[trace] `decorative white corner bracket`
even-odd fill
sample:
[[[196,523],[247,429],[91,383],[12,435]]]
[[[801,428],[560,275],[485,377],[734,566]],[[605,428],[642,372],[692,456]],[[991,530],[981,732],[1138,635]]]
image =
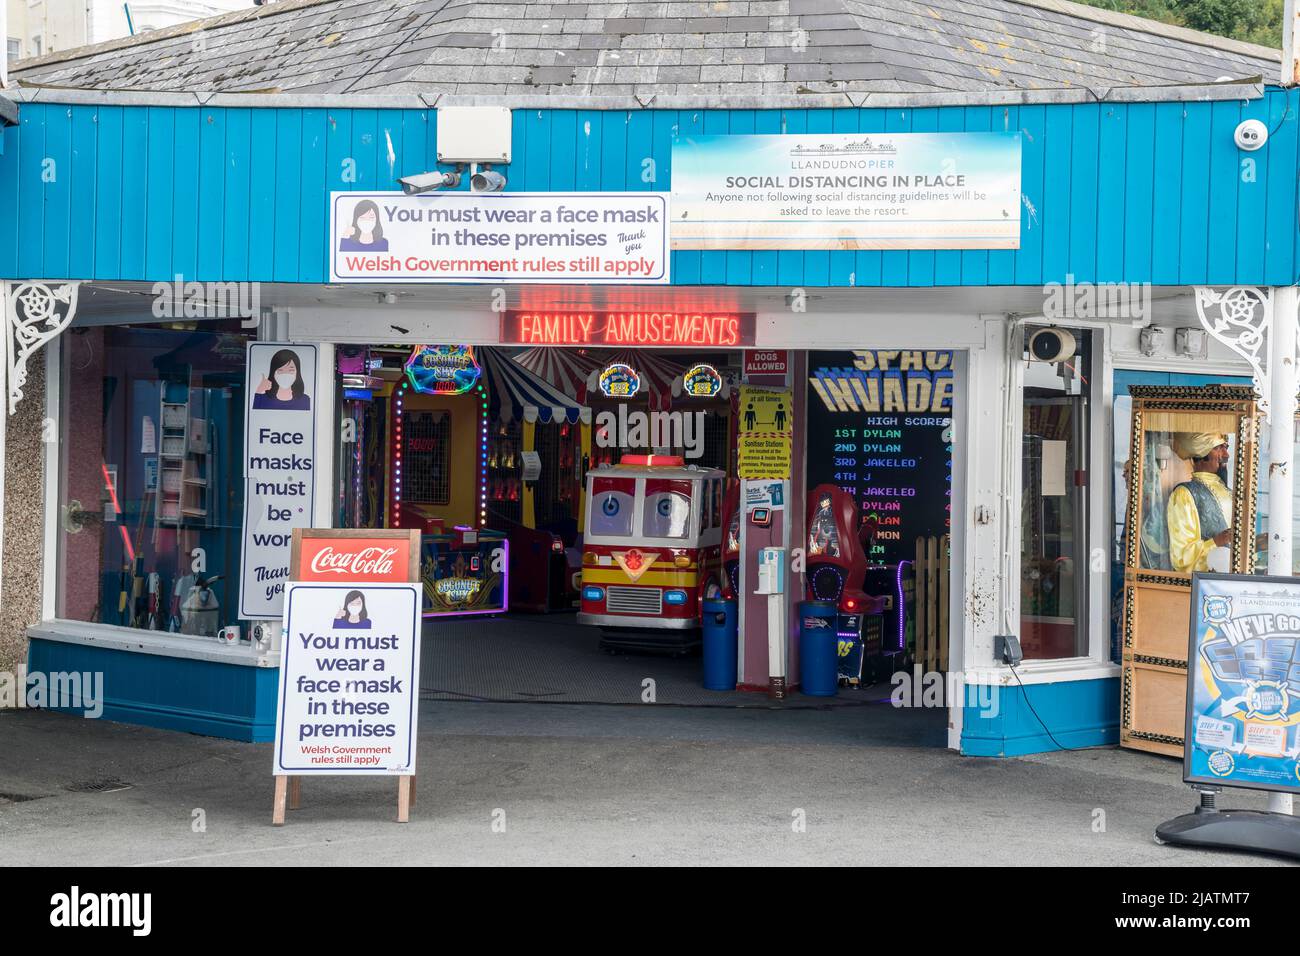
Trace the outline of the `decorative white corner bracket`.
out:
[[[36,281],[6,282],[5,310],[6,360],[6,379],[8,394],[8,414],[14,414],[20,401],[24,396],[24,387],[27,381],[27,362],[41,347],[69,326],[76,314],[79,282],[48,283]]]
[[[1196,306],[1199,320],[1208,333],[1249,363],[1258,407],[1267,419],[1270,413],[1271,379],[1269,363],[1269,337],[1274,325],[1275,297],[1271,288],[1237,286],[1220,291],[1206,287],[1197,287],[1195,291]],[[1284,412],[1294,418],[1297,408],[1296,396],[1292,396],[1292,407]],[[1297,315],[1281,317],[1293,323],[1297,322]]]

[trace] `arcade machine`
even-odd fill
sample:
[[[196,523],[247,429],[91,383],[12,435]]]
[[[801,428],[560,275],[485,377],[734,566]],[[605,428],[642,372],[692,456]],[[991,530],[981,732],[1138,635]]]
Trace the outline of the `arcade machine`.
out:
[[[406,363],[403,378],[391,389],[388,440],[388,527],[420,529],[424,616],[492,614],[504,612],[508,607],[509,542],[503,533],[485,527],[484,489],[487,434],[487,402],[471,347],[461,346],[424,346],[416,348]]]
[[[813,489],[808,498],[807,531],[808,538],[806,579],[810,599],[836,604],[838,611],[837,623],[839,678],[851,685],[861,685],[865,674],[869,683],[874,678],[866,663],[879,656],[882,650],[883,614],[889,603],[888,598],[869,595],[862,590],[868,571],[867,556],[874,526],[861,521],[855,498],[838,485],[822,484]]]

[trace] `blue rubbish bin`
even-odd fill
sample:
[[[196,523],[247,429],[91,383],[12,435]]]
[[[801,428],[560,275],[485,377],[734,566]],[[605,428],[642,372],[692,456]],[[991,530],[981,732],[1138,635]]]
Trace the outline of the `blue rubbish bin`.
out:
[[[703,601],[703,685],[706,689],[718,691],[732,691],[736,688],[737,668],[737,632],[738,622],[737,601],[720,598],[708,598]]]
[[[800,632],[800,663],[801,693],[813,696],[836,696],[838,688],[837,662],[838,642],[837,631],[838,609],[834,603],[822,601],[804,601],[799,604]]]

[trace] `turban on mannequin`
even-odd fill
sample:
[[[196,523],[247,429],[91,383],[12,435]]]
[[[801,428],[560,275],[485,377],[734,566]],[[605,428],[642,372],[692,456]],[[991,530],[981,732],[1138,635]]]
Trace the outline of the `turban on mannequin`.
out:
[[[1214,448],[1227,443],[1227,438],[1224,434],[1212,433],[1201,433],[1181,432],[1175,434],[1170,444],[1171,449],[1180,458],[1185,460],[1205,458]]]

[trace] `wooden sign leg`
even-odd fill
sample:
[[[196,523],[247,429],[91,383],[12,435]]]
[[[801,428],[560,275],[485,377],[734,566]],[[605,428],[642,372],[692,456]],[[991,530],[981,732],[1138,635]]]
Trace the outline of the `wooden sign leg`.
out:
[[[278,774],[275,778],[275,790],[273,804],[273,826],[283,826],[285,822],[288,785],[288,777]]]
[[[409,778],[410,782],[409,787],[409,798],[410,806],[414,807],[416,803],[417,778],[413,773]]]
[[[301,804],[301,777],[296,775],[288,777],[288,809],[293,810],[299,809]]]
[[[413,777],[409,775],[403,775],[399,777],[397,823],[409,823],[409,812],[412,801],[412,783]]]

